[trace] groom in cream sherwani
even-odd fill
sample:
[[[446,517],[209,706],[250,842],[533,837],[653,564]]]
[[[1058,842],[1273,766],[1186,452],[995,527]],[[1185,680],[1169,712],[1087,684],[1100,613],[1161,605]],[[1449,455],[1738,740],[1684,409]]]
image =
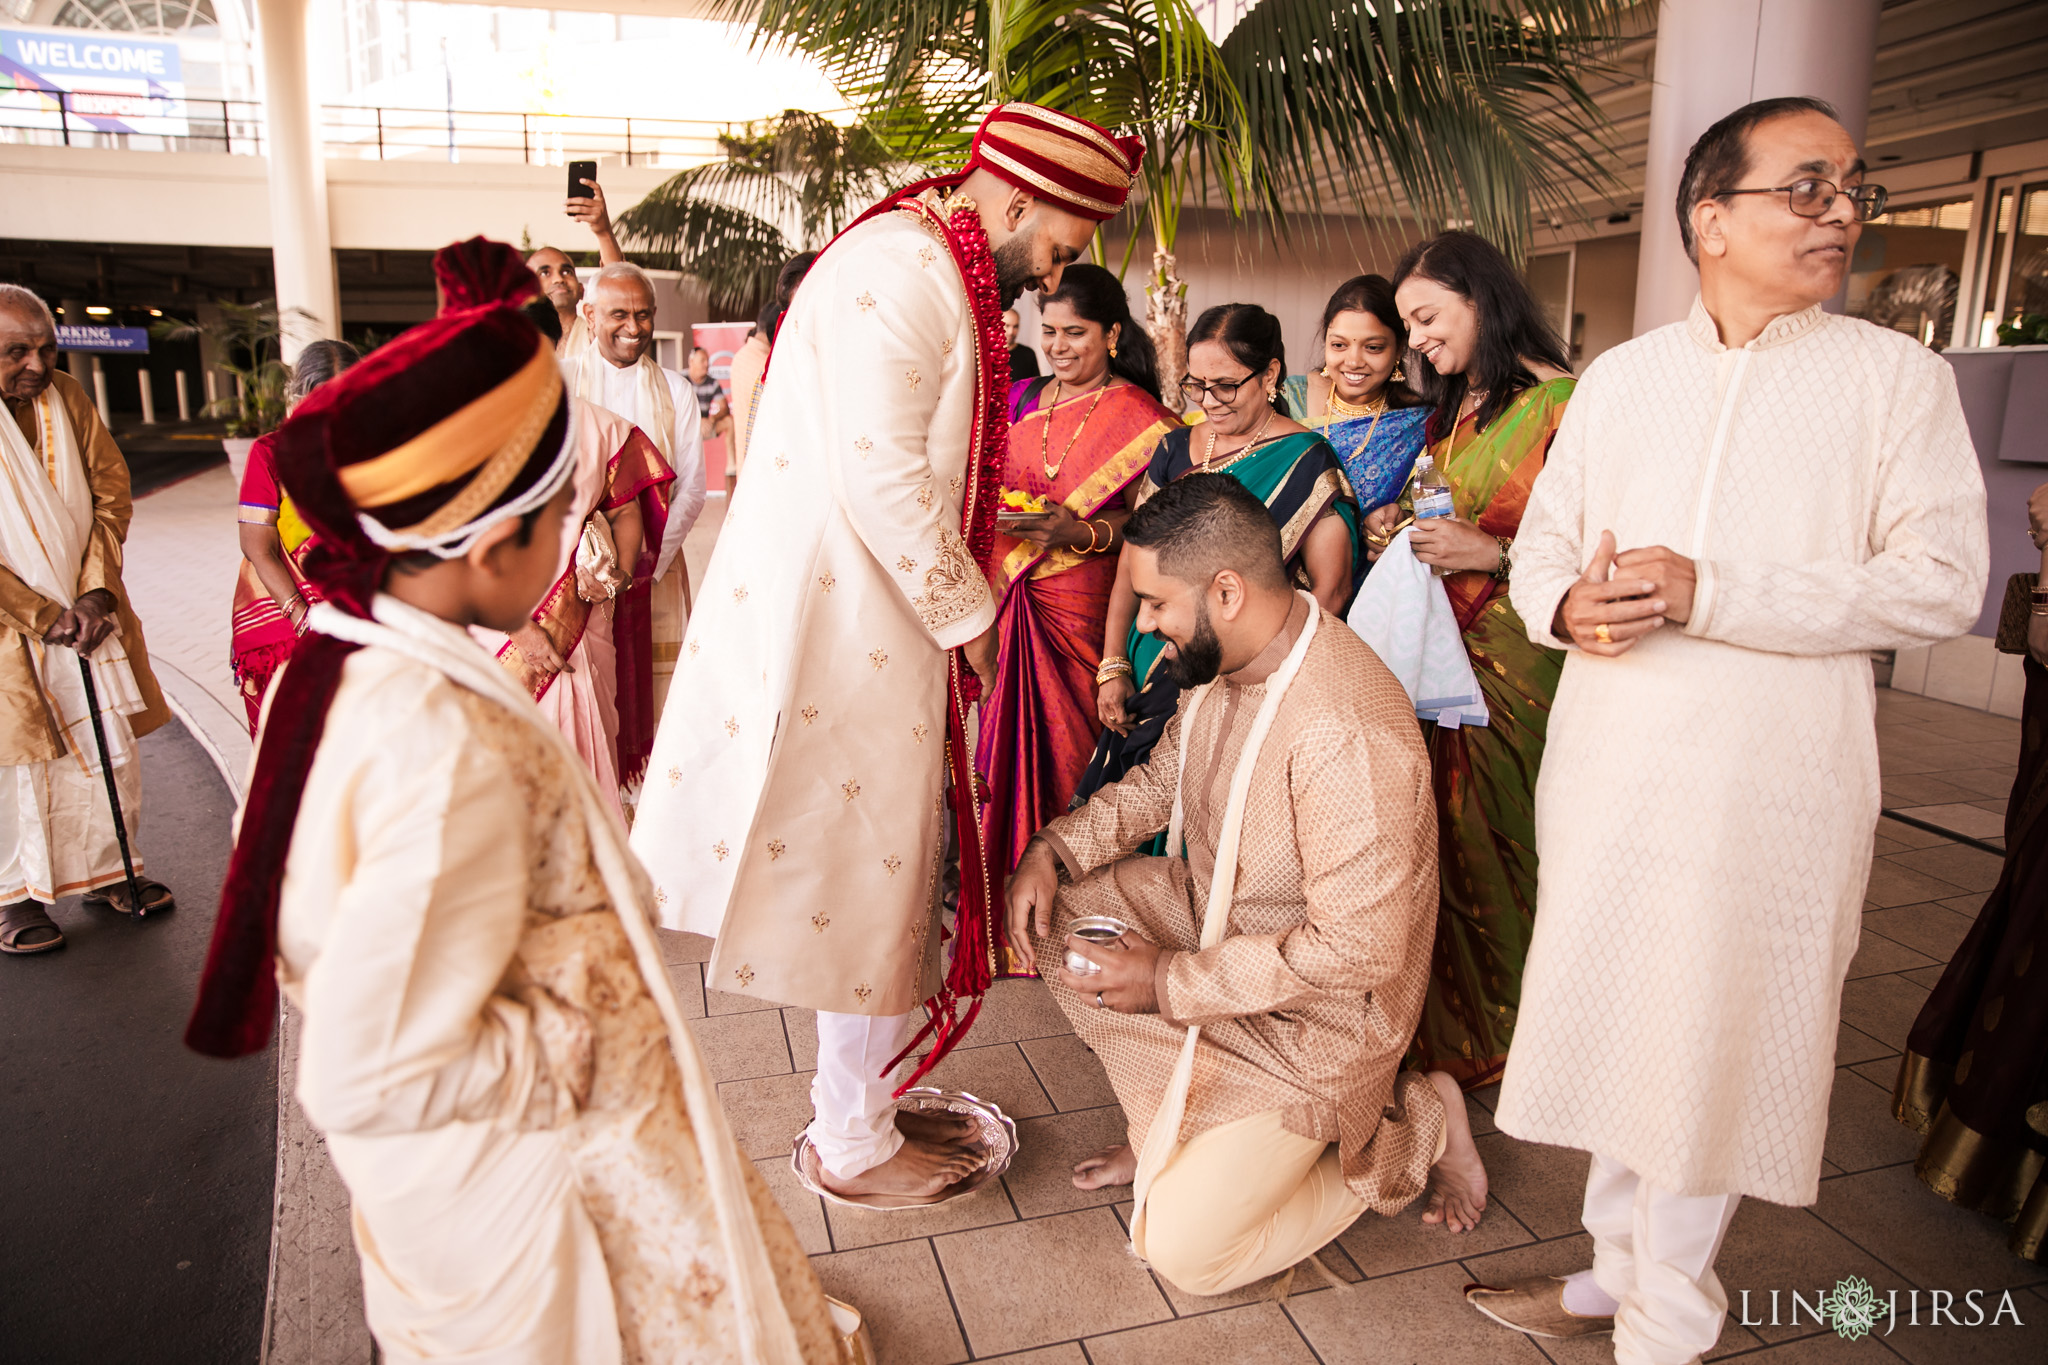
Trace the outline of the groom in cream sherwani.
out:
[[[80,655],[89,658],[131,845],[140,822],[140,776],[135,741],[170,718],[149,666],[139,624],[128,605],[121,577],[122,549],[131,513],[128,466],[81,384],[57,369],[54,319],[42,299],[18,285],[0,284],[0,389],[10,420],[0,424],[0,456],[7,482],[0,490],[0,953],[49,952],[65,943],[47,908],[63,897],[85,893],[89,902],[133,912],[79,670]],[[145,910],[172,909],[171,893],[158,883],[137,877]]]
[[[830,244],[798,290],[780,331],[749,447],[751,472],[733,501],[697,602],[655,745],[632,843],[653,876],[663,923],[718,939],[705,973],[710,988],[818,1011],[819,1053],[809,1137],[821,1182],[837,1194],[912,1203],[937,1197],[977,1160],[935,1132],[898,1130],[888,1068],[941,979],[940,882],[944,856],[949,656],[955,649],[984,681],[993,668],[995,603],[964,536],[978,413],[986,399],[980,326],[963,267],[994,283],[994,312],[1028,288],[1050,288],[1129,193],[1139,147],[1058,112],[1013,103],[987,116],[964,172],[905,192]],[[948,227],[974,213],[985,236]]]

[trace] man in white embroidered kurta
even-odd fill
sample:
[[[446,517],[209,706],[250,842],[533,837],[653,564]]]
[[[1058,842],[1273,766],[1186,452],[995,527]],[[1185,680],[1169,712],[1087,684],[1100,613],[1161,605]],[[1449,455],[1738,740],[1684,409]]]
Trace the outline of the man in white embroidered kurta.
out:
[[[852,1193],[936,1194],[945,1157],[919,1143],[905,1152],[883,1070],[905,1041],[913,1010],[939,986],[949,651],[966,645],[976,668],[993,667],[994,600],[961,532],[979,392],[979,332],[951,247],[912,212],[889,211],[849,229],[817,259],[784,318],[749,449],[756,471],[734,497],[694,615],[671,703],[663,714],[634,836],[669,926],[718,937],[705,977],[712,988],[817,1009],[820,1050],[810,1137],[825,1172]],[[1090,237],[1091,221],[986,169],[973,169],[957,188],[988,234],[997,291],[1012,298],[1028,284],[1051,287]]]
[[[80,650],[90,661],[114,776],[131,840],[139,822],[140,778],[135,739],[168,719],[120,579],[121,549],[131,508],[126,463],[81,385],[57,371],[54,323],[45,305],[30,290],[0,285],[0,389],[8,408],[0,427],[0,690],[0,953],[42,952],[62,946],[64,938],[43,907],[83,891],[129,909],[124,870],[79,668]],[[137,878],[146,908],[170,908],[170,894],[157,883]]]
[[[708,500],[701,434],[695,400],[684,375],[660,366],[654,356],[653,326],[656,303],[652,281],[636,265],[621,263],[605,266],[596,277],[581,308],[592,340],[578,352],[564,352],[565,375],[575,395],[628,418],[650,438],[674,471],[669,517],[655,566],[651,609],[654,645],[655,715],[663,709],[689,614],[690,586],[681,547]]]
[[[1820,106],[1772,101],[1736,112],[1701,137],[1680,192],[1689,247],[1696,241],[1702,292],[1688,319],[1611,350],[1587,370],[1536,485],[1514,549],[1512,600],[1540,644],[1569,648],[1536,795],[1540,893],[1517,1030],[1497,1118],[1510,1135],[1594,1153],[1584,1215],[1596,1249],[1591,1277],[1474,1291],[1481,1310],[1527,1331],[1534,1312],[1566,1336],[1612,1315],[1617,1360],[1665,1365],[1693,1360],[1714,1345],[1727,1304],[1711,1266],[1741,1195],[1801,1206],[1817,1196],[1843,979],[1855,949],[1880,797],[1869,650],[1927,644],[1962,633],[1979,613],[1987,571],[1984,491],[1949,367],[1908,337],[1826,313],[1871,203],[1852,139]]]

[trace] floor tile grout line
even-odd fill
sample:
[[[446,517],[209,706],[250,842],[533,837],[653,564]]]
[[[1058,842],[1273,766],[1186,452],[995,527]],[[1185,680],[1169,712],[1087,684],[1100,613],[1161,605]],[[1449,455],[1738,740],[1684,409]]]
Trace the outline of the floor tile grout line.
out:
[[[965,1325],[943,1260],[936,1247],[937,1235],[927,1235],[923,1240],[938,1272],[963,1345],[967,1352],[966,1360],[971,1361],[979,1358]]]

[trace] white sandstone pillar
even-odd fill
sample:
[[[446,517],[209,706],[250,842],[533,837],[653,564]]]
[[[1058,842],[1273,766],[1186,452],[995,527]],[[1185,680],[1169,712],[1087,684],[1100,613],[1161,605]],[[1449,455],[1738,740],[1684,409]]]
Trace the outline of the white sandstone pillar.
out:
[[[156,425],[156,419],[151,371],[145,365],[138,373],[143,425]]]
[[[107,380],[100,355],[96,353],[90,356],[91,381],[96,407],[103,425],[111,430],[112,422]]]
[[[175,372],[175,388],[179,423],[187,423],[191,421],[190,401],[186,371],[181,369]]]
[[[262,61],[272,246],[278,308],[287,315],[283,352],[289,362],[310,339],[339,336],[339,309],[332,252],[324,161],[310,77],[307,44],[307,0],[256,0]],[[295,308],[311,316],[311,322],[288,315]]]
[[[1687,152],[1706,127],[1752,100],[1785,96],[1815,96],[1832,104],[1859,147],[1865,136],[1881,0],[1662,0],[1659,8],[1634,322],[1635,335],[1683,319],[1698,288],[1697,272],[1683,251],[1674,204]]]

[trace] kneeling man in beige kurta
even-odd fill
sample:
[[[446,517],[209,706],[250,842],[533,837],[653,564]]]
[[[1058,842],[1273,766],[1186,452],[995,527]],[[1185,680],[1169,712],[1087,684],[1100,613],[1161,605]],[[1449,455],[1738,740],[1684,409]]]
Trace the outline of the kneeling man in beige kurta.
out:
[[[1468,1229],[1484,1207],[1485,1179],[1457,1085],[1446,1075],[1400,1070],[1426,994],[1436,911],[1436,824],[1427,758],[1406,693],[1367,645],[1285,580],[1276,528],[1260,500],[1229,476],[1193,474],[1167,487],[1132,517],[1126,531],[1141,628],[1159,634],[1186,691],[1151,760],[1039,832],[1008,887],[1010,942],[1025,946],[1079,1035],[1102,1060],[1127,1117],[1130,1141],[1076,1167],[1077,1186],[1136,1183],[1131,1246],[1174,1285],[1194,1294],[1219,1294],[1296,1265],[1370,1210],[1392,1215],[1433,1186],[1430,1220]],[[1106,945],[1068,934],[1076,919],[1111,916],[1130,928]],[[1160,830],[1168,830],[1169,857],[1133,856]]]

